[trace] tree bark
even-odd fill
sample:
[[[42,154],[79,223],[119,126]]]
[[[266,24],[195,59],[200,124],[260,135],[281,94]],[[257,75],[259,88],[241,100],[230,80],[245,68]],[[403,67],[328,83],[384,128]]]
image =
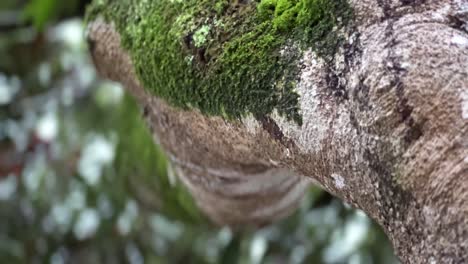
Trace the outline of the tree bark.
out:
[[[355,24],[347,29],[345,43],[334,57],[332,63],[326,62],[311,51],[306,52],[302,59],[300,79],[296,89],[300,97],[299,101],[303,122],[300,126],[275,114],[260,118],[246,117],[236,121],[229,121],[220,117],[206,116],[195,110],[180,110],[147,92],[136,77],[130,56],[120,45],[120,37],[113,25],[98,18],[88,25],[88,34],[92,55],[98,70],[102,75],[121,82],[137,99],[144,110],[144,115],[157,143],[164,147],[177,170],[181,180],[189,189],[204,212],[219,224],[240,225],[249,223],[262,224],[281,218],[295,209],[303,193],[311,183],[315,183],[352,205],[363,210],[380,224],[392,242],[396,252],[403,263],[467,263],[468,257],[468,2],[461,0],[400,1],[394,0],[350,0],[355,16]]]

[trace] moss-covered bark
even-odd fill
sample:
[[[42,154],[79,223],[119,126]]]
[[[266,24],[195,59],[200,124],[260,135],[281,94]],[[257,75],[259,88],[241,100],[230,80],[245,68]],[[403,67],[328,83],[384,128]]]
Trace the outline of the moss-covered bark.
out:
[[[263,102],[268,95],[287,94],[277,84],[296,68],[279,67],[279,62],[301,58],[299,64],[301,79],[289,89],[301,95],[297,99],[303,121],[302,127],[276,114],[255,119],[248,115],[239,122],[228,122],[222,118],[203,115],[198,111],[183,111],[150,94],[142,74],[134,75],[135,64],[154,75],[154,64],[164,70],[158,74],[171,72],[152,56],[160,56],[159,50],[171,50],[150,36],[143,34],[144,39],[137,41],[124,31],[131,23],[116,26],[99,20],[89,25],[89,37],[92,55],[100,74],[123,83],[145,109],[146,118],[154,134],[180,170],[181,176],[200,206],[213,219],[220,223],[264,223],[287,213],[287,209],[293,207],[297,188],[265,176],[264,171],[286,168],[294,175],[309,176],[327,190],[366,212],[381,225],[389,236],[402,263],[465,263],[467,258],[468,194],[466,151],[466,136],[468,132],[465,95],[468,65],[466,5],[459,1],[424,1],[416,3],[405,1],[350,1],[355,17],[352,25],[346,27],[347,36],[342,46],[337,33],[344,23],[332,13],[323,12],[328,4],[339,9],[339,2],[299,1],[264,1],[253,2],[221,2],[213,8],[205,1],[190,5],[197,10],[186,14],[186,20],[169,19],[190,7],[187,2],[177,4],[181,9],[173,14],[159,11],[173,26],[167,26],[162,38],[175,47],[177,52],[164,54],[171,64],[178,58],[194,57],[186,64],[193,77],[174,81],[193,81],[193,86],[163,86],[167,89],[193,89],[198,97],[186,93],[188,100],[198,99],[198,107],[213,104],[224,106],[225,116],[238,116],[250,112],[260,115],[279,107],[278,98],[269,108],[255,108],[257,101],[250,99],[240,108],[233,107],[225,95],[252,96],[252,87],[258,86],[262,94],[254,99]],[[141,64],[132,47],[145,41],[149,43],[150,56]],[[320,15],[316,20],[303,17],[303,3],[310,3]],[[222,76],[239,81],[231,83],[225,78],[218,83],[211,81]],[[198,58],[200,47],[204,47],[205,63]],[[214,98],[208,93],[216,89],[224,94]],[[264,184],[272,188],[252,191],[253,187]],[[218,30],[214,20],[225,25],[226,32]],[[168,37],[181,28],[187,30],[177,37]],[[259,77],[264,78],[270,86],[259,86]],[[167,1],[156,5],[171,10]],[[119,45],[122,35],[126,46]],[[178,75],[162,76],[170,80]],[[109,3],[104,10],[116,7]],[[213,86],[204,86],[200,84],[218,84]]]
[[[156,95],[163,98],[173,105],[185,108],[199,108],[204,114],[220,115],[226,118],[238,118],[249,113],[259,116],[269,114],[275,109],[282,115],[298,123],[302,122],[295,88],[300,64],[301,50],[311,47],[321,56],[331,56],[339,44],[339,37],[337,31],[350,19],[350,9],[345,0],[330,1],[326,0],[261,0],[256,1],[198,0],[179,1],[175,0],[154,1],[138,0],[96,0],[89,10],[87,19],[92,20],[98,16],[102,16],[108,21],[114,22],[122,37],[123,46],[130,52],[138,75],[144,86]],[[297,52],[281,52],[285,47],[292,48]]]

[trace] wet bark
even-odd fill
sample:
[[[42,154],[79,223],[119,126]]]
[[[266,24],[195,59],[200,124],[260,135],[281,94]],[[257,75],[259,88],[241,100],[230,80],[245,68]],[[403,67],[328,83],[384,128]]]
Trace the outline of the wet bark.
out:
[[[247,117],[237,121],[227,121],[219,117],[206,117],[196,110],[185,111],[174,108],[144,90],[135,76],[130,57],[120,46],[119,36],[112,26],[98,19],[89,25],[90,49],[99,72],[105,76],[123,83],[139,102],[155,140],[165,148],[178,172],[180,178],[194,196],[199,206],[217,223],[235,225],[267,223],[287,215],[294,209],[309,184],[315,183],[352,205],[363,210],[381,225],[393,243],[396,253],[403,263],[468,263],[468,3],[463,0],[402,1],[392,0],[351,0],[356,16],[356,22],[347,29],[345,43],[332,61],[325,62],[310,51],[305,53],[301,63],[302,72],[297,87],[303,119],[302,127],[275,114],[261,118]]]

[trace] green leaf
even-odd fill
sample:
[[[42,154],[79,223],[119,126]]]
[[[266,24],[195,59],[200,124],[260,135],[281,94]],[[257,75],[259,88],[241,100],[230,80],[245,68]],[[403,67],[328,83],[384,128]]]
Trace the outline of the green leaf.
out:
[[[48,22],[56,18],[58,14],[59,10],[59,5],[58,0],[31,0],[27,5],[24,10],[24,17],[26,21],[32,21],[35,27],[40,30],[44,29]]]

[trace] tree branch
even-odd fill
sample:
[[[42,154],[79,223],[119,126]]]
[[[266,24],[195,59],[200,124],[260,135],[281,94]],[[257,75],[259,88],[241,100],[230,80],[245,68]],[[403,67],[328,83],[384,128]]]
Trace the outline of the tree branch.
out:
[[[345,39],[331,59],[322,58],[312,48],[300,53],[298,81],[295,90],[299,96],[298,103],[303,121],[301,125],[282,116],[276,111],[264,116],[247,115],[237,120],[205,115],[196,109],[184,110],[171,106],[144,88],[136,74],[130,54],[121,47],[120,36],[112,23],[98,18],[89,24],[90,48],[98,70],[105,76],[123,83],[145,110],[145,116],[157,142],[168,152],[182,180],[192,193],[202,209],[217,223],[234,225],[252,223],[262,224],[284,216],[293,210],[304,191],[312,181],[349,203],[363,210],[380,224],[389,236],[400,259],[405,263],[462,263],[468,260],[468,5],[462,1],[400,1],[354,0],[350,2],[356,19],[341,32]],[[299,53],[292,45],[285,43],[282,53]]]

